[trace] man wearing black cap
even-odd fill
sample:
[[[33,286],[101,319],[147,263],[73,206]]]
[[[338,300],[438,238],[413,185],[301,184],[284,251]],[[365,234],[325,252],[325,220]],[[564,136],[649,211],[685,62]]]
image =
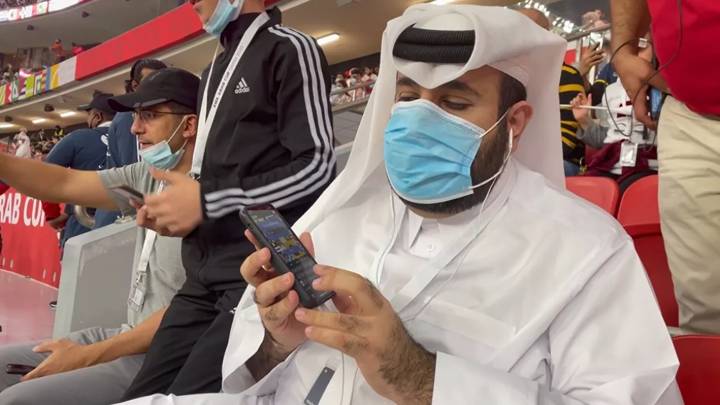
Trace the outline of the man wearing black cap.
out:
[[[137,138],[131,131],[133,120],[132,112],[122,112],[116,114],[108,130],[107,141],[107,159],[106,168],[122,167],[138,162],[139,148]],[[133,64],[130,73],[130,79],[126,81],[126,94],[134,92],[145,77],[156,71],[167,67],[164,62],[154,59],[140,59]],[[121,213],[115,211],[97,210],[95,216],[95,225],[94,229],[114,223]]]
[[[18,375],[0,374],[0,404],[64,404],[105,405],[119,400],[140,368],[151,341],[172,298],[185,281],[185,272],[180,259],[181,238],[161,236],[138,226],[131,290],[127,305],[128,323],[116,329],[92,328],[72,333],[64,339],[46,342],[32,342],[0,348],[0,365],[21,364],[37,367],[22,379]],[[135,92],[109,100],[109,105],[119,111],[133,111],[134,119],[132,130],[141,146],[142,162],[120,168],[98,171],[68,170],[37,161],[16,158],[3,154],[0,158],[0,178],[25,194],[46,200],[80,204],[84,206],[118,210],[128,213],[134,210],[128,199],[112,191],[119,186],[127,186],[146,195],[159,191],[164,185],[151,177],[150,167],[186,174],[190,169],[197,128],[196,99],[200,79],[190,73],[179,69],[165,69],[151,74]]]
[[[131,132],[131,128],[133,121],[132,112],[119,112],[113,120],[108,133],[108,168],[120,167],[138,162],[138,146],[137,139]],[[126,82],[125,90],[127,94],[135,92],[142,80],[153,72],[166,68],[166,64],[159,60],[153,59],[140,59],[133,64],[130,73],[130,78]]]
[[[115,113],[108,104],[108,99],[113,95],[96,91],[90,103],[79,106],[78,110],[87,112],[87,122],[88,128],[74,131],[62,139],[52,150],[45,161],[68,168],[80,170],[100,170],[105,168],[107,149],[107,139],[108,129]],[[54,224],[65,223],[61,240],[61,247],[63,247],[66,241],[71,238],[89,231],[90,229],[80,224],[74,214],[74,207],[68,204],[65,208],[65,212],[57,218],[46,218]],[[49,208],[48,204],[44,204],[44,209],[49,212],[54,211]]]

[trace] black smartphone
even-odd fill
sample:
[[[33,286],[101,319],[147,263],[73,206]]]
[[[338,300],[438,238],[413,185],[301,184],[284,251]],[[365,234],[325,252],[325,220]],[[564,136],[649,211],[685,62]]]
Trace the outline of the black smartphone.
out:
[[[139,205],[144,205],[144,195],[138,191],[126,185],[119,186],[110,188],[110,191],[119,195],[122,197],[132,201]]]
[[[6,373],[12,375],[18,375],[23,376],[29,373],[35,369],[35,367],[33,366],[17,364],[7,364],[6,367]]]
[[[304,246],[278,211],[270,204],[257,205],[245,207],[240,210],[240,219],[261,244],[270,249],[272,257],[272,264],[275,270],[281,275],[291,271],[295,276],[294,290],[298,293],[301,305],[306,308],[315,308],[334,296],[335,292],[318,292],[312,288],[312,281],[318,277],[314,272],[313,268],[317,263]]]

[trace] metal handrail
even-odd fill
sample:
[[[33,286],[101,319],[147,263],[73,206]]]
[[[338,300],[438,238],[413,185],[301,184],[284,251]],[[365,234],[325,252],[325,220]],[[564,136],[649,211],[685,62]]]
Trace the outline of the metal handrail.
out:
[[[87,208],[79,205],[74,205],[74,214],[78,222],[83,226],[90,229],[94,228],[95,222],[94,215],[91,215],[87,210]]]
[[[374,81],[364,82],[353,86],[351,87],[339,89],[331,92],[330,96],[342,94],[350,91],[371,86],[375,84],[376,80]]]
[[[361,105],[366,104],[369,100],[369,96],[368,96],[346,103],[340,104],[332,107],[332,111],[333,113],[337,113],[352,109]]]
[[[602,27],[598,27],[587,30],[573,34],[569,34],[568,36],[564,37],[568,43],[569,42],[586,37],[593,33],[607,31],[611,29],[612,24],[608,24]]]

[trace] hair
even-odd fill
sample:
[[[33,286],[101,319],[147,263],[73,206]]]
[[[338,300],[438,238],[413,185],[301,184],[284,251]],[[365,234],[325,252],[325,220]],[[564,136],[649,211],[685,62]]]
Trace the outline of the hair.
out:
[[[130,75],[130,79],[125,81],[125,89],[126,93],[133,93],[133,81],[140,84],[141,78],[142,70],[148,68],[154,70],[159,70],[167,68],[167,65],[163,62],[159,60],[155,59],[140,59],[135,62],[131,68]]]
[[[141,74],[143,69],[161,70],[167,68],[167,65],[163,62],[159,60],[155,59],[141,59],[136,61],[132,67],[130,74],[131,80],[134,80],[138,82],[142,79]]]
[[[525,87],[521,82],[509,75],[501,71],[500,89],[500,93],[498,109],[498,118],[513,105],[521,101],[527,101],[527,92]]]

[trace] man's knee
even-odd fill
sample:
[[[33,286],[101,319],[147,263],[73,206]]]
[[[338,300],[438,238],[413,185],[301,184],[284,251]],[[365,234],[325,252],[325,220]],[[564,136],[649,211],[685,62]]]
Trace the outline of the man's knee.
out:
[[[46,397],[43,389],[37,389],[40,387],[33,387],[30,381],[25,383],[20,383],[9,387],[0,392],[0,405],[33,405],[49,403],[48,400],[52,401],[52,399]]]

